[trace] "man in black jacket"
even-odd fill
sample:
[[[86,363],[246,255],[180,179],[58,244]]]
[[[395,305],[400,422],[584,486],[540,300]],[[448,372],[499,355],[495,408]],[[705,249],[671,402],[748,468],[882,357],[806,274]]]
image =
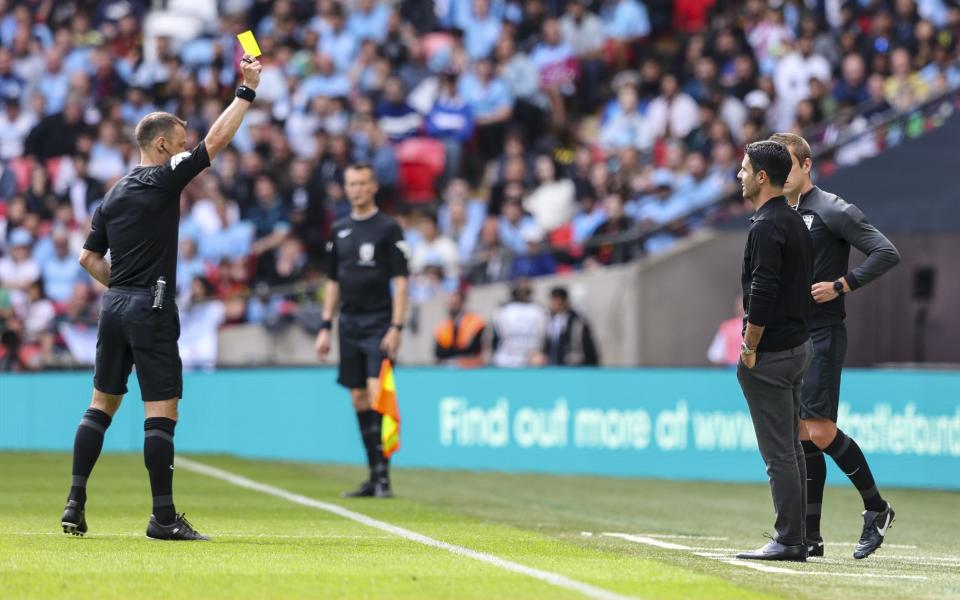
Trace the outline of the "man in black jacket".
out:
[[[550,314],[543,351],[545,364],[560,366],[597,366],[600,361],[590,326],[579,314],[570,307],[568,291],[562,287],[556,287],[551,290],[549,308]]]
[[[820,519],[826,472],[824,453],[828,454],[859,491],[864,505],[862,534],[853,555],[857,559],[865,558],[879,548],[895,515],[892,506],[882,498],[865,457],[858,444],[837,427],[841,373],[846,350],[845,295],[866,285],[899,263],[900,257],[895,247],[883,234],[870,224],[858,208],[835,195],[814,186],[811,180],[812,156],[809,144],[799,135],[780,133],[770,138],[787,146],[792,158],[792,169],[784,189],[788,201],[802,217],[812,237],[815,254],[813,285],[811,291],[815,304],[810,326],[814,350],[813,360],[804,378],[801,400],[801,438],[805,453],[808,478],[806,521],[808,553],[812,556],[824,556],[824,547],[820,532]],[[867,257],[862,264],[848,272],[851,245],[864,253]]]
[[[802,378],[810,363],[813,351],[808,326],[811,305],[810,290],[813,273],[813,245],[803,219],[788,205],[782,189],[791,167],[790,156],[786,147],[778,142],[762,141],[748,145],[738,178],[741,182],[744,196],[755,208],[744,255],[741,281],[744,299],[744,338],[737,375],[751,414],[761,455],[766,465],[776,513],[776,536],[761,549],[736,555],[744,559],[805,561],[807,556],[804,534],[806,471],[799,435],[800,394]]]

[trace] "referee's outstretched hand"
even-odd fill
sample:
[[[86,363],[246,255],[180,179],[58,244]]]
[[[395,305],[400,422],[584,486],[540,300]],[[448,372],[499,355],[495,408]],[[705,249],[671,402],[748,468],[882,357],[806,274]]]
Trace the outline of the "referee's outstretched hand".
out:
[[[244,54],[240,62],[240,67],[243,77],[243,85],[255,90],[258,86],[260,82],[260,76],[262,69],[261,63],[255,58],[248,54]]]

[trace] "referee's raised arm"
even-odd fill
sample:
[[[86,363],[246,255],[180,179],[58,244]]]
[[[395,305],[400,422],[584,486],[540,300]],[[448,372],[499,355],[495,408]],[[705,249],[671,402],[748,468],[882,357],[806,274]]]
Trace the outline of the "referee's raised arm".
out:
[[[228,145],[236,133],[246,113],[256,96],[255,91],[259,84],[262,67],[261,63],[251,56],[244,54],[240,62],[240,67],[243,79],[242,84],[236,89],[236,97],[218,118],[210,128],[204,140],[210,160]]]

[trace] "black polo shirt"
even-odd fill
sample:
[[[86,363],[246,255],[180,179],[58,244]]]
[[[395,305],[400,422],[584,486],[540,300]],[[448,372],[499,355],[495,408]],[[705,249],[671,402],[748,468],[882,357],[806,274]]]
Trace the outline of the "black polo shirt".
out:
[[[180,196],[183,189],[194,177],[211,164],[205,144],[202,140],[192,151],[176,154],[168,161],[158,166],[138,166],[115,184],[95,211],[92,219],[91,230],[84,245],[85,249],[102,254],[109,250],[111,259],[110,287],[133,287],[150,288],[162,275],[167,283],[166,289],[171,293],[176,289],[176,268],[180,214]]]
[[[765,203],[752,218],[744,254],[741,280],[744,299],[744,333],[747,322],[766,327],[757,351],[772,352],[789,349],[800,345],[809,339],[808,323],[812,307],[811,287],[813,280],[813,246],[810,234],[800,215],[790,207],[783,196],[778,196]]]
[[[336,222],[333,227],[331,240],[328,244],[329,258],[327,276],[340,284],[341,312],[351,314],[389,311],[392,307],[391,278],[408,275],[407,249],[402,230],[395,220],[379,211],[368,217],[358,220],[351,216]]]

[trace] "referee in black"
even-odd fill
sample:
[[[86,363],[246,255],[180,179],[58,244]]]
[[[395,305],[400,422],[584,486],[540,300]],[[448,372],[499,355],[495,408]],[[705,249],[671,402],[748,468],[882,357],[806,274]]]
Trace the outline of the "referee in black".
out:
[[[880,231],[868,223],[863,213],[854,205],[813,185],[811,180],[812,154],[807,140],[795,134],[779,133],[770,138],[787,146],[792,157],[792,169],[784,189],[789,202],[801,215],[812,236],[815,254],[814,281],[811,291],[815,304],[811,324],[814,358],[804,379],[801,402],[801,438],[805,453],[808,476],[808,489],[806,521],[808,550],[811,556],[824,556],[824,547],[820,531],[822,501],[826,475],[826,464],[823,454],[828,454],[858,490],[864,505],[862,534],[854,552],[854,559],[865,558],[879,548],[895,516],[892,506],[882,498],[863,453],[857,443],[837,427],[841,374],[847,344],[844,296],[876,279],[899,263],[900,257],[896,248]],[[848,272],[850,247],[855,247],[867,256],[860,266]]]
[[[340,358],[338,382],[349,390],[368,460],[369,479],[353,491],[345,493],[344,497],[392,497],[388,459],[384,456],[381,439],[382,416],[372,409],[372,401],[379,389],[379,371],[384,358],[394,359],[399,349],[408,296],[408,252],[401,228],[396,221],[379,211],[374,201],[379,185],[369,164],[356,163],[348,167],[344,174],[345,191],[352,208],[350,215],[334,224],[329,245],[328,281],[325,293],[322,325],[316,339],[315,348],[322,360],[330,350],[330,333],[336,308],[341,305],[338,325]]]
[[[803,220],[788,204],[782,189],[791,168],[789,152],[783,144],[769,140],[748,144],[739,175],[744,195],[755,208],[744,254],[741,280],[744,300],[744,335],[737,375],[751,414],[761,455],[766,465],[776,513],[775,536],[761,549],[736,555],[744,559],[805,561],[807,556],[804,531],[806,469],[799,437],[799,420],[801,381],[810,363],[813,351],[808,326],[811,304],[809,292],[813,274],[813,244]]]
[[[182,367],[177,344],[181,328],[175,299],[180,195],[185,185],[210,165],[210,161],[230,143],[254,97],[260,78],[261,64],[245,54],[240,63],[244,83],[236,89],[236,98],[210,128],[204,140],[188,152],[185,147],[186,122],[167,112],[154,112],[145,116],[134,130],[141,153],[141,163],[114,185],[93,215],[91,228],[79,261],[96,280],[109,288],[103,297],[98,331],[93,398],[80,423],[75,438],[71,488],[61,520],[63,532],[81,536],[86,532],[85,509],[87,481],[100,454],[105,432],[121,403],[132,366],[136,366],[145,412],[144,458],[152,489],[153,509],[146,530],[146,537],[163,540],[206,540],[175,509],[172,492],[174,453],[173,439],[182,389]]]

